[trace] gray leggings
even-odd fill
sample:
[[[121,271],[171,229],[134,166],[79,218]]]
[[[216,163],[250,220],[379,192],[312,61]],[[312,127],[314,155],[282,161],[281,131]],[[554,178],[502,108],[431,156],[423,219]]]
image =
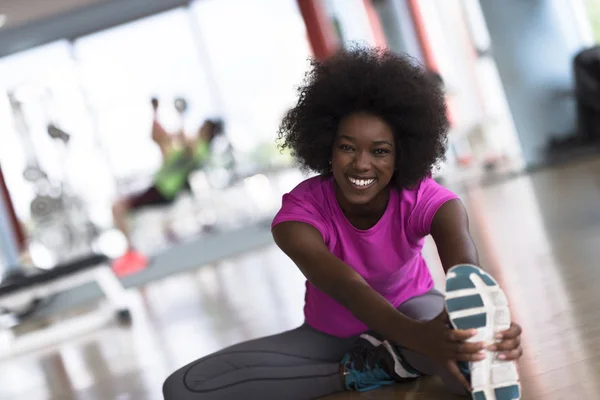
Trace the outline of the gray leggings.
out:
[[[271,399],[304,400],[322,397],[343,391],[339,370],[339,362],[358,337],[339,338],[322,333],[305,324],[298,328],[283,333],[238,344],[195,361],[178,370],[168,377],[163,386],[164,400],[218,399],[222,400],[235,399]],[[444,307],[444,297],[440,292],[433,290],[423,295],[410,299],[397,308],[400,312],[416,320],[425,321],[431,320],[441,313]],[[401,349],[401,354],[409,364],[424,374],[440,376],[450,391],[457,393],[465,393],[460,384],[451,376],[447,370],[415,352]]]

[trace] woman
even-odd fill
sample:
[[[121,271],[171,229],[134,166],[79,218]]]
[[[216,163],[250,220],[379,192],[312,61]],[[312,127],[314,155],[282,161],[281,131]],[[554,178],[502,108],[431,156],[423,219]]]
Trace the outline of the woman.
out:
[[[520,327],[509,322],[499,333],[482,283],[501,300],[504,296],[490,276],[475,267],[465,266],[449,271],[455,264],[478,264],[477,252],[469,234],[467,214],[458,197],[432,180],[431,171],[444,156],[448,125],[444,100],[439,86],[407,58],[378,49],[357,49],[343,52],[322,63],[315,62],[300,91],[298,104],[285,116],[279,133],[283,148],[289,148],[303,168],[321,174],[305,181],[283,197],[283,205],[273,221],[272,231],[276,244],[290,257],[306,277],[305,323],[297,329],[230,347],[179,369],[165,381],[163,391],[166,399],[314,399],[345,390],[367,390],[428,374],[439,375],[453,393],[470,391],[469,366],[473,366],[473,398],[478,399],[518,399],[518,378],[513,360],[520,358]],[[433,280],[421,253],[424,239],[429,233],[434,237],[444,269],[449,272],[449,290],[460,288],[453,295],[470,294],[452,299],[451,316],[453,324],[477,329],[449,329],[444,296],[433,288]],[[487,299],[481,315],[472,315],[468,309],[454,313],[457,302],[466,304],[477,292]],[[490,378],[503,380],[498,392],[489,385]],[[472,322],[488,321],[487,325],[465,324],[461,312]],[[501,366],[502,376],[495,376],[492,367]]]
[[[114,203],[112,209],[114,225],[125,237],[127,244],[127,249],[125,253],[114,261],[112,267],[114,272],[120,276],[124,276],[135,273],[146,267],[147,263],[146,256],[138,252],[132,245],[128,221],[129,212],[153,206],[163,206],[172,204],[180,193],[184,191],[189,185],[188,179],[191,172],[202,167],[210,157],[210,146],[214,138],[222,133],[223,123],[219,120],[206,120],[195,135],[189,139],[181,132],[176,135],[169,135],[156,118],[157,100],[153,99],[152,103],[155,115],[152,127],[151,138],[160,148],[162,156],[162,164],[159,170],[154,174],[152,184],[146,189],[120,199]]]

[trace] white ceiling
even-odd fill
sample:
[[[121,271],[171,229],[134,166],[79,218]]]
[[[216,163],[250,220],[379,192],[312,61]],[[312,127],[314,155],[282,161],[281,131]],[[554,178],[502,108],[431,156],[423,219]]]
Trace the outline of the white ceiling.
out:
[[[80,7],[87,6],[96,3],[104,2],[109,0],[0,0],[0,14],[6,15],[6,20],[4,25],[1,29],[11,28],[59,14],[74,10]]]

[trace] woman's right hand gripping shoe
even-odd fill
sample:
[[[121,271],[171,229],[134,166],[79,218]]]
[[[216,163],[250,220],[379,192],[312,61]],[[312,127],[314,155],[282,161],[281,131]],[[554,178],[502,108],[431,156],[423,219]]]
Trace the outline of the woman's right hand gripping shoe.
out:
[[[427,322],[421,323],[419,327],[414,330],[413,346],[407,346],[446,367],[453,376],[470,392],[472,388],[468,378],[465,374],[464,368],[460,368],[459,363],[478,361],[485,359],[485,352],[486,344],[482,342],[472,341],[467,340],[475,338],[477,334],[477,330],[473,329],[461,330],[452,328],[449,323],[449,319],[447,314],[444,310],[437,318]]]

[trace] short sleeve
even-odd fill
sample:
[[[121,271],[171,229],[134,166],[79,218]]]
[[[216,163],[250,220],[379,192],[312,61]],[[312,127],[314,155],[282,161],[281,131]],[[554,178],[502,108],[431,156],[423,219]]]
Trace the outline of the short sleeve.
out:
[[[434,217],[436,213],[443,204],[451,200],[459,198],[456,194],[439,184],[432,178],[428,178],[422,181],[417,191],[416,200],[415,204],[408,222],[408,230],[420,238],[424,237],[430,234],[431,226]]]
[[[271,226],[273,227],[279,223],[293,221],[306,223],[316,228],[321,234],[325,242],[327,242],[329,238],[329,229],[324,214],[316,205],[314,199],[307,196],[299,197],[293,193],[289,193],[282,196],[282,207],[276,215]]]

